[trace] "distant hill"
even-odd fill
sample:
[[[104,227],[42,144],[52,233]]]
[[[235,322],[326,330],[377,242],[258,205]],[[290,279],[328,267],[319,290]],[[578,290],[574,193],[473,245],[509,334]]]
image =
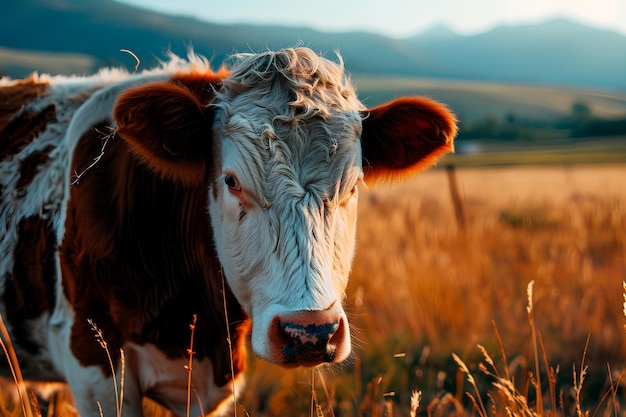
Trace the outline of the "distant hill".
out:
[[[399,40],[364,32],[326,33],[304,28],[245,25],[225,25],[205,22],[189,17],[171,16],[133,7],[110,0],[5,0],[0,17],[0,65],[0,73],[22,77],[33,70],[58,72],[67,56],[73,57],[75,66],[68,66],[67,71],[92,71],[103,65],[124,65],[132,69],[135,61],[119,49],[130,49],[141,58],[143,68],[151,66],[169,49],[183,56],[190,45],[218,65],[232,52],[253,51],[303,44],[332,56],[332,50],[339,50],[352,74],[375,74],[534,83],[555,83],[563,85],[626,89],[626,37],[617,33],[590,28],[564,20],[558,20],[535,25],[497,28],[489,32],[473,36],[460,36],[444,27],[437,27],[409,39]],[[60,63],[51,54],[63,54]],[[39,55],[29,60],[28,55],[35,52]],[[93,68],[85,68],[88,62],[92,62]]]
[[[431,61],[438,64],[442,75],[457,78],[523,82],[535,82],[566,85],[580,85],[626,89],[626,37],[614,32],[590,28],[570,21],[560,19],[540,24],[511,27],[500,27],[482,34],[466,37],[452,35],[426,38],[422,35],[409,40],[413,45],[427,55]]]

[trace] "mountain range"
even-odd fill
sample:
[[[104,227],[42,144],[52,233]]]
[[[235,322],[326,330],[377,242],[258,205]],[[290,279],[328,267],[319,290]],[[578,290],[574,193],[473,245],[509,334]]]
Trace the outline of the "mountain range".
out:
[[[365,32],[327,33],[307,28],[242,24],[218,24],[198,20],[192,17],[172,16],[134,7],[111,0],[5,0],[0,17],[0,73],[15,77],[24,76],[34,70],[42,72],[91,72],[103,65],[125,66],[132,70],[135,60],[119,50],[128,49],[141,58],[142,68],[150,67],[169,50],[183,56],[191,45],[196,52],[207,56],[216,68],[232,53],[266,50],[299,44],[310,47],[332,57],[335,50],[340,52],[352,74],[380,75],[544,84],[626,90],[626,36],[611,31],[588,27],[562,19],[531,25],[509,27],[503,26],[481,34],[466,36],[456,34],[442,25],[404,40]]]

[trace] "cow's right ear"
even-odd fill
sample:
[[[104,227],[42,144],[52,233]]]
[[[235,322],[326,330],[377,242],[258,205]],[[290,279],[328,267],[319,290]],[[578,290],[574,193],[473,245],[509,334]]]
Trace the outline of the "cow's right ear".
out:
[[[177,181],[189,184],[204,180],[206,169],[206,163],[210,159],[213,116],[212,108],[204,105],[194,93],[182,85],[169,82],[158,82],[132,88],[127,90],[120,95],[112,112],[116,123],[116,133],[126,141],[139,160],[159,175]]]

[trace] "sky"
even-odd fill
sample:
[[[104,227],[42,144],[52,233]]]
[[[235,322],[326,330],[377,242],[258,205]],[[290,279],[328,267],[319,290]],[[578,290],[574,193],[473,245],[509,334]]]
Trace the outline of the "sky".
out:
[[[626,35],[626,0],[387,0],[220,0],[117,0],[122,2],[172,14],[194,16],[202,20],[220,23],[238,23],[279,24],[291,26],[303,26],[325,31],[340,32],[356,30],[363,30],[399,38],[413,35],[443,23],[459,34],[469,35],[479,33],[501,25],[531,24],[557,18],[565,18],[594,27],[613,30]]]

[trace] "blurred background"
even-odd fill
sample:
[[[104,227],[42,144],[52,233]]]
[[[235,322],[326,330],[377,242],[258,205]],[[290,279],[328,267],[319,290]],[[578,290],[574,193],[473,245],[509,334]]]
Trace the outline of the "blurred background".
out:
[[[596,151],[603,150],[603,155],[588,155],[588,161],[624,161],[626,146],[614,136],[626,135],[626,2],[622,0],[535,0],[522,2],[490,0],[447,0],[430,4],[400,0],[382,2],[321,0],[312,3],[235,1],[183,0],[178,1],[140,0],[6,0],[0,18],[0,74],[12,77],[27,77],[32,71],[57,74],[89,74],[104,66],[123,66],[133,71],[135,59],[120,49],[130,50],[141,59],[140,70],[152,67],[170,51],[185,57],[189,47],[210,59],[216,69],[233,53],[305,45],[333,59],[337,50],[343,57],[364,103],[370,106],[402,94],[425,94],[448,104],[460,118],[461,130],[457,150],[461,153],[496,150],[502,145],[560,146],[565,142],[585,152],[592,136]],[[564,157],[550,156],[560,163]]]
[[[285,372],[252,358],[248,389],[243,395],[240,415],[262,416],[285,415],[398,416],[411,414],[412,391],[423,391],[418,415],[585,415],[626,416],[626,343],[623,282],[626,278],[626,0],[446,0],[418,2],[404,0],[275,2],[188,0],[4,0],[0,16],[0,76],[18,78],[40,73],[88,75],[103,66],[122,66],[133,72],[136,60],[121,49],[131,50],[140,60],[139,71],[155,66],[171,51],[185,57],[189,48],[209,58],[216,70],[231,54],[300,45],[309,47],[334,60],[339,51],[365,105],[372,106],[401,95],[425,95],[447,104],[457,115],[461,124],[455,155],[446,156],[437,167],[399,185],[379,184],[361,193],[357,254],[346,301],[356,341],[353,358],[338,369]],[[478,386],[474,389],[452,352],[464,361]],[[533,281],[533,316],[529,315],[528,284]],[[146,408],[151,415],[165,412],[147,402]],[[64,397],[57,397],[57,411],[63,409]],[[585,381],[577,381],[582,369],[586,369]],[[501,378],[513,385],[508,392]]]

